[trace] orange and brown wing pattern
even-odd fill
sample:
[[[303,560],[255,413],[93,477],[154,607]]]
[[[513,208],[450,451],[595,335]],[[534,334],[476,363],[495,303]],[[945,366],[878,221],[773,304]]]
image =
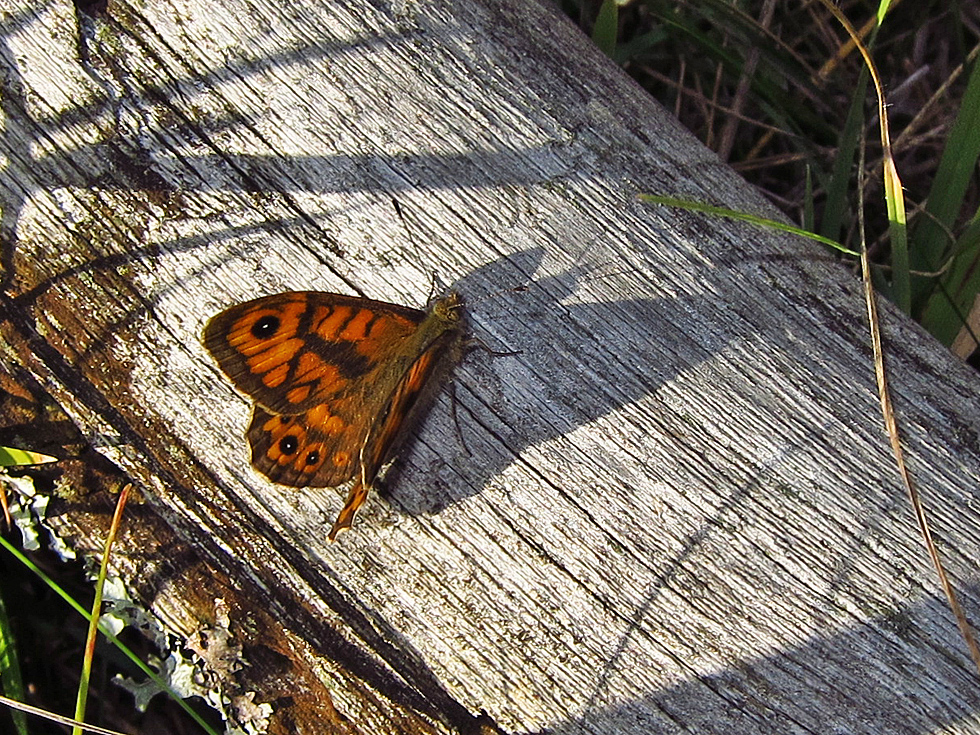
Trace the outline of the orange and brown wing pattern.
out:
[[[333,487],[348,481],[354,476],[358,461],[358,450],[366,433],[365,428],[331,413],[327,405],[321,405],[305,413],[293,416],[272,414],[258,405],[254,408],[252,421],[247,434],[252,451],[252,464],[273,482],[294,487]]]
[[[349,527],[356,510],[362,504],[382,465],[389,460],[407,423],[439,367],[456,363],[462,338],[461,299],[456,293],[436,302],[426,311],[360,298],[317,292],[294,292],[265,297],[231,307],[214,317],[205,328],[203,342],[236,387],[256,401],[248,433],[253,466],[274,482],[295,487],[329,487],[357,479],[330,534],[331,541],[340,529]]]
[[[316,292],[294,292],[265,297],[231,307],[214,317],[205,328],[204,344],[237,387],[275,414],[299,414],[317,405],[338,399],[351,390],[351,386],[412,335],[426,312],[369,300]]]

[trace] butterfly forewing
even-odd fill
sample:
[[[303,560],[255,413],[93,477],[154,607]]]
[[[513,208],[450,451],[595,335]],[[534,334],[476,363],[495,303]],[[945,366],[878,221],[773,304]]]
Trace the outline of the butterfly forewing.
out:
[[[424,351],[410,364],[397,381],[394,391],[385,396],[385,406],[376,414],[371,430],[361,449],[359,465],[360,473],[355,475],[355,482],[348,494],[344,506],[329,533],[329,538],[332,542],[341,530],[349,528],[357,510],[363,503],[381,468],[391,457],[404,437],[406,427],[428,406],[428,401],[440,384],[440,378],[450,371],[460,357],[463,328],[456,323],[442,319],[440,307],[457,306],[455,300],[448,299],[440,302],[419,329]]]
[[[446,331],[419,356],[399,382],[384,411],[379,415],[365,444],[361,461],[365,469],[365,478],[370,485],[379,470],[392,456],[404,434],[403,427],[410,424],[417,414],[418,409],[427,407],[428,400],[441,385],[440,376],[447,371],[458,361],[460,334],[455,331]]]
[[[222,369],[239,389],[271,412],[278,414],[298,414],[356,391],[358,381],[399,350],[413,335],[427,312],[359,298],[316,292],[294,292],[265,297],[231,307],[213,318],[205,328],[204,343]]]

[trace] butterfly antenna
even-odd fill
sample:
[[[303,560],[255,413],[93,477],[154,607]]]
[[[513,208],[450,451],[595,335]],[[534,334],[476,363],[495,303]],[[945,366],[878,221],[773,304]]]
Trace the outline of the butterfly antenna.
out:
[[[437,273],[433,270],[431,280],[430,291],[426,302],[427,304],[431,303],[435,296],[437,285],[438,278]]]
[[[402,206],[396,198],[391,197],[391,202],[396,213],[401,221],[407,235],[415,250],[420,262],[421,262],[421,249],[419,243],[415,238],[412,230],[409,225]],[[437,290],[437,286],[439,281],[437,274],[433,270],[430,292],[426,301],[427,304],[431,302]]]
[[[478,337],[474,336],[470,336],[461,344],[464,350],[480,349],[494,357],[501,357],[514,356],[523,354],[523,350],[505,351],[498,351],[491,348],[487,345],[485,341]]]

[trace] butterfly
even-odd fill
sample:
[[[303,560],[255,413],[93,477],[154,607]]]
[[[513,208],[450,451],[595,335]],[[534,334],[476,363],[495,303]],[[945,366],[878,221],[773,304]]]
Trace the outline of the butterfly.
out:
[[[341,530],[348,529],[382,468],[393,457],[405,435],[404,428],[422,415],[435,391],[462,357],[465,332],[461,295],[454,293],[432,301],[426,311],[364,298],[319,292],[291,292],[268,296],[232,306],[213,317],[205,327],[202,342],[237,389],[256,401],[247,434],[253,466],[273,482],[294,487],[333,487],[355,480],[328,537],[332,542]]]

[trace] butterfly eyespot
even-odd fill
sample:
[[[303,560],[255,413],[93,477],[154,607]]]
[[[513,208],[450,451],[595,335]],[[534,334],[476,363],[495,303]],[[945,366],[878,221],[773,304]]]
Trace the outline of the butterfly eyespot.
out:
[[[313,450],[307,454],[305,459],[305,463],[310,466],[318,464],[320,460],[320,454],[317,450]]]
[[[298,441],[296,437],[290,435],[282,438],[279,442],[279,450],[285,455],[290,455],[295,453],[298,448]]]
[[[251,334],[258,339],[266,339],[274,335],[279,329],[281,325],[281,320],[277,317],[272,315],[268,315],[260,318],[253,323],[251,330]]]

